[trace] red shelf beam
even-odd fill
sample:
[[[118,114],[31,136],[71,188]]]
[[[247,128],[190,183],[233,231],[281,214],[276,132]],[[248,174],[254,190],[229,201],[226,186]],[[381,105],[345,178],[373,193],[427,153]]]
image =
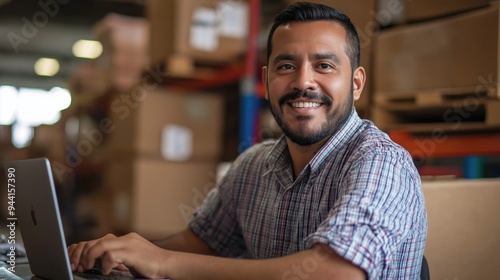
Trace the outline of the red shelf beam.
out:
[[[446,133],[434,134],[432,136],[424,137],[415,136],[409,132],[395,131],[389,133],[389,137],[394,141],[402,146],[409,151],[412,156],[417,158],[438,157],[456,157],[474,155],[500,155],[500,133],[476,135],[446,135]]]

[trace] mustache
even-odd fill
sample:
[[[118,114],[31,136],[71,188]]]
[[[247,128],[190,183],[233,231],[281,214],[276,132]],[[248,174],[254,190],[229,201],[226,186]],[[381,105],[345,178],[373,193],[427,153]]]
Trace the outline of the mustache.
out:
[[[320,93],[309,90],[305,90],[303,91],[299,90],[295,90],[295,91],[288,93],[281,97],[278,101],[280,106],[281,106],[291,101],[302,97],[307,99],[311,101],[321,102],[328,106],[332,105],[332,100],[329,96],[323,95],[320,94]]]

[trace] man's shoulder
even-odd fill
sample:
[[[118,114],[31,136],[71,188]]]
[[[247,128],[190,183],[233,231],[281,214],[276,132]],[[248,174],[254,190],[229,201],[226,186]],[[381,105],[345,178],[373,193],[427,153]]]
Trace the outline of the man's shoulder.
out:
[[[356,154],[367,156],[378,153],[385,152],[390,152],[399,153],[405,156],[410,156],[405,149],[391,139],[386,133],[382,131],[377,127],[369,120],[363,120],[359,132],[351,143],[353,145],[352,149],[358,153]]]
[[[372,164],[377,161],[380,166],[384,165],[386,166],[391,165],[391,168],[401,168],[409,172],[418,181],[418,172],[416,169],[412,156],[407,150],[397,143],[392,140],[387,134],[379,129],[369,120],[363,120],[362,124],[359,128],[359,133],[348,143],[349,147],[345,150],[348,150],[349,156],[346,157],[346,168],[359,168],[359,165],[368,164]],[[395,163],[398,167],[394,167]]]

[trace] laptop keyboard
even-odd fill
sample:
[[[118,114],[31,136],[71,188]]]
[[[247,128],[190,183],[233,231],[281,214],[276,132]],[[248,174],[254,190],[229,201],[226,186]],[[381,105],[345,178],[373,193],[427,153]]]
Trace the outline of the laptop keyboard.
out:
[[[97,268],[93,268],[82,272],[74,272],[73,275],[84,279],[134,279],[135,277],[127,271],[112,270],[110,274],[108,275],[103,275],[101,269]]]

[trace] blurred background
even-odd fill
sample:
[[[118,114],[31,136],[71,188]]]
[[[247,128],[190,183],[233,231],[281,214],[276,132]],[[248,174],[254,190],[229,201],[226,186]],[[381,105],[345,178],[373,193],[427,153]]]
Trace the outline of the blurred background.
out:
[[[295,1],[221,0],[0,0],[0,161],[47,156],[51,163],[68,242],[98,237],[108,232],[120,234],[134,230],[150,238],[160,238],[184,228],[195,208],[200,205],[234,159],[252,144],[282,136],[270,113],[260,78],[260,69],[265,63],[266,40],[274,15]],[[421,175],[429,214],[429,237],[426,252],[432,276],[441,279],[454,277],[484,279],[497,274],[500,260],[495,252],[499,249],[500,162],[499,17],[499,1],[481,0],[418,0],[320,0],[312,1],[336,7],[349,15],[358,29],[362,50],[361,64],[367,70],[368,79],[361,98],[355,104],[358,115],[372,121],[412,155]],[[5,221],[7,214],[7,190],[4,172],[0,176],[0,218]],[[480,246],[472,240],[486,240]]]

